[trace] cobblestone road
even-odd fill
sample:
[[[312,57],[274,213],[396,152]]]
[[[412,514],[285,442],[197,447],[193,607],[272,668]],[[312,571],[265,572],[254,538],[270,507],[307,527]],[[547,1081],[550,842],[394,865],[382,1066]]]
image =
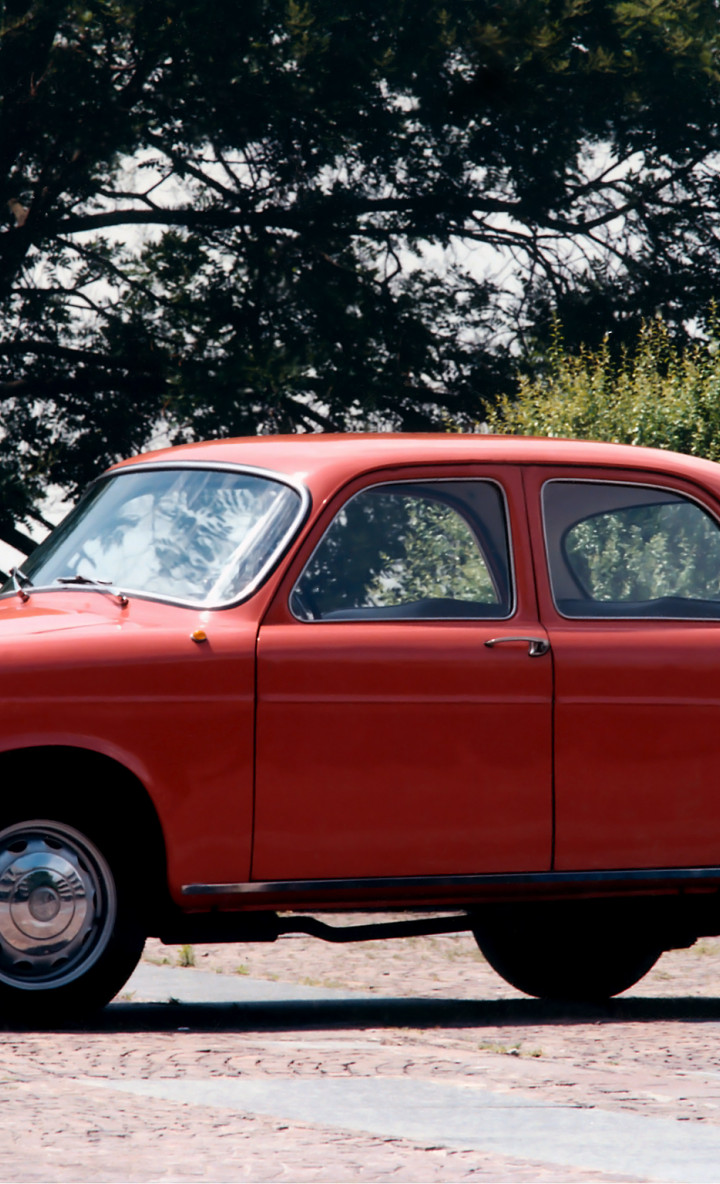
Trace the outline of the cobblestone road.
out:
[[[0,1031],[0,1178],[9,1181],[193,1181],[378,1181],[720,1179],[720,941],[701,941],[692,950],[669,953],[636,989],[605,1008],[561,1009],[524,998],[504,985],[481,960],[469,936],[456,936],[338,947],[291,936],[272,946],[201,947],[180,951],[149,942],[141,971],[120,998],[88,1027],[52,1032]],[[196,962],[196,968],[177,968],[177,960]]]

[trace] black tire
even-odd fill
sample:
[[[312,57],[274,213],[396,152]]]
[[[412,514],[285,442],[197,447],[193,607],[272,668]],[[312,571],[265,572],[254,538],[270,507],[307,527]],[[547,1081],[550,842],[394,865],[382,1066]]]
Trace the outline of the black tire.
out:
[[[632,903],[585,901],[566,904],[496,906],[477,914],[473,932],[482,954],[501,977],[525,994],[549,1000],[598,1003],[623,992],[640,980],[654,965],[663,949],[652,925],[643,925],[642,912],[634,909]]]
[[[0,1021],[10,1018],[45,1024],[65,1018],[76,1018],[105,1005],[123,986],[140,959],[145,939],[133,901],[130,883],[109,843],[101,844],[82,830],[63,822],[42,818],[16,821],[0,830]]]

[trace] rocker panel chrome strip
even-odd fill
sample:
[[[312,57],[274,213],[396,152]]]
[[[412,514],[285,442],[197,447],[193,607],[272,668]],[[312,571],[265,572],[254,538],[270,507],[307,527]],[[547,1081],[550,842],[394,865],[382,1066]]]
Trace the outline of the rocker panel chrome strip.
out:
[[[445,888],[479,888],[538,886],[610,885],[624,883],[717,883],[720,889],[720,867],[701,867],[697,868],[663,868],[492,874],[486,875],[454,875],[336,879],[243,882],[237,883],[193,883],[182,886],[183,895],[246,895],[338,893],[365,890]]]

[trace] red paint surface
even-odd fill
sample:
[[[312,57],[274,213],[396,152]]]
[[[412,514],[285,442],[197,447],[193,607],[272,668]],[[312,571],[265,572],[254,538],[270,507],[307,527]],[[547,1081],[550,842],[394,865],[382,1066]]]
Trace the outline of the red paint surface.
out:
[[[486,639],[539,631],[519,472],[492,466],[465,468],[447,465],[403,470],[403,479],[481,477],[501,482],[507,499],[516,555],[517,608],[511,621],[300,622],[293,619],[286,605],[295,578],[344,499],[363,486],[393,477],[388,469],[350,485],[328,507],[295,560],[260,631],[258,654],[258,703],[256,821],[253,879],[391,876],[546,870],[551,860],[551,661],[528,658],[528,645],[518,642],[486,648]]]
[[[582,869],[705,866],[720,863],[720,800],[716,789],[720,735],[720,621],[638,620],[564,620],[552,603],[542,541],[538,498],[541,484],[552,477],[598,478],[598,470],[555,468],[533,471],[528,480],[528,503],[533,524],[541,617],[551,640],[555,669],[556,867],[560,870]],[[675,478],[672,463],[666,471],[640,475],[639,479],[699,498],[710,512],[717,514],[717,504],[701,487]],[[612,472],[613,480],[638,481],[635,470]]]
[[[544,479],[569,475],[658,482],[698,496],[718,514],[720,466],[669,454],[597,444],[450,436],[269,438],[195,445],[145,458],[233,462],[293,475],[306,483],[312,498],[310,517],[265,585],[243,605],[206,613],[136,598],[123,610],[111,598],[80,588],[0,600],[0,637],[5,692],[0,716],[0,752],[57,744],[104,753],[139,777],[156,809],[164,832],[171,890],[177,901],[198,908],[203,902],[181,897],[182,884],[274,879],[392,876],[546,870],[551,866],[553,823],[557,869],[676,867],[719,864],[720,621],[564,621],[554,608],[547,580],[538,493]],[[286,602],[293,583],[336,508],[356,489],[380,481],[454,476],[491,478],[503,485],[509,506],[517,587],[515,615],[507,621],[302,623],[292,618]],[[531,659],[524,643],[486,648],[487,638],[517,634],[551,638],[552,654]],[[555,820],[552,812],[553,676],[555,691]],[[209,640],[197,645],[189,636],[202,627]]]
[[[550,864],[551,821],[550,744],[551,663],[528,659],[526,644],[485,648],[485,639],[515,632],[504,622],[384,623],[348,623],[269,625],[261,630],[259,653],[258,751],[256,830],[253,876],[260,879],[441,874],[547,869]]]

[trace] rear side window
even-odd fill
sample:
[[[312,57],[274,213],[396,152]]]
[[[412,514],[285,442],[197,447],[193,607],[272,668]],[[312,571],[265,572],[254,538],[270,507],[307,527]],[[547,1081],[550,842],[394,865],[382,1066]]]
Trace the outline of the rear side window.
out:
[[[671,490],[628,484],[557,480],[547,483],[543,490],[543,508],[552,590],[558,610],[568,617],[629,617],[720,618],[720,526],[700,504]]]
[[[497,486],[489,481],[442,481],[375,486],[356,495],[337,513],[294,588],[290,603],[294,615],[304,620],[413,619],[467,617],[502,618],[511,614],[512,598],[508,544],[503,497]]]

